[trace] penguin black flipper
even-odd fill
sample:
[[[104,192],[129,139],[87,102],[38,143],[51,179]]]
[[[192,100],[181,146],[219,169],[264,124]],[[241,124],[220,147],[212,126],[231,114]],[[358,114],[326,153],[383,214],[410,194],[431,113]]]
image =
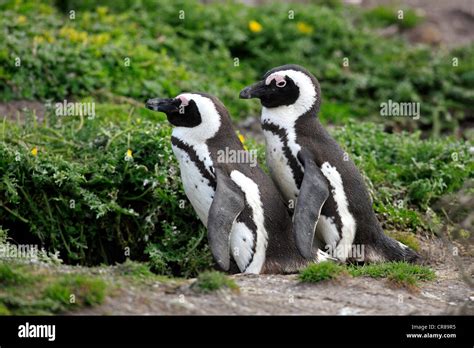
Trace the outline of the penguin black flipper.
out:
[[[211,251],[214,258],[217,263],[224,271],[228,271],[230,266],[230,236],[233,225],[236,219],[245,207],[245,198],[243,193],[227,174],[220,169],[216,168],[216,172],[217,186],[215,195],[209,211],[208,222],[208,239]]]
[[[316,226],[319,219],[322,207],[329,196],[329,190],[327,180],[312,158],[310,152],[303,148],[298,154],[298,159],[304,168],[304,174],[296,204],[294,214],[293,224],[297,248],[303,256],[308,259],[312,259],[313,242]]]

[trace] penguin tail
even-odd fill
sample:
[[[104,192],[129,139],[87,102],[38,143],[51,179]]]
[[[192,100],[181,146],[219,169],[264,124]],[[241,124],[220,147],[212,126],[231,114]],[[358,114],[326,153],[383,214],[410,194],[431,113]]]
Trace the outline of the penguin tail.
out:
[[[373,244],[366,245],[364,261],[367,263],[371,263],[391,261],[402,261],[419,264],[423,262],[422,256],[404,244],[393,239],[381,232],[379,235],[380,236]]]

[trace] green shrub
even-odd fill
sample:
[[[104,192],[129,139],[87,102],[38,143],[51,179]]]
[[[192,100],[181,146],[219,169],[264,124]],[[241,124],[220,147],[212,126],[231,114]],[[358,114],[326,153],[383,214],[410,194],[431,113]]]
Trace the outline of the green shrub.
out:
[[[369,30],[375,21],[389,24],[395,20],[399,25],[409,27],[418,24],[419,18],[412,10],[407,10],[403,21],[398,20],[391,9],[377,8],[367,12],[356,7],[339,6],[329,1],[329,6],[314,4],[270,4],[254,7],[232,2],[204,4],[192,0],[123,2],[101,1],[100,6],[94,1],[74,1],[60,2],[59,9],[50,6],[52,1],[8,0],[1,7],[0,23],[4,29],[0,43],[0,100],[22,99],[61,100],[65,98],[110,94],[130,97],[140,100],[153,96],[174,96],[184,90],[202,90],[219,96],[228,107],[234,117],[239,118],[259,113],[259,103],[237,100],[238,92],[244,86],[254,81],[270,68],[287,63],[302,64],[321,80],[323,95],[323,116],[331,122],[343,122],[349,117],[365,118],[411,128],[433,129],[434,134],[456,131],[467,116],[473,95],[473,45],[456,49],[451,52],[437,52],[428,47],[410,46],[397,38],[380,38]],[[390,100],[402,102],[412,101],[421,103],[421,119],[415,122],[406,117],[387,120],[379,117],[380,103]],[[248,26],[251,21],[258,22],[262,30],[253,33]],[[70,8],[80,13],[74,21],[68,18]],[[343,58],[349,58],[349,66],[343,66]],[[459,60],[458,66],[452,66],[454,56]],[[21,58],[21,67],[15,66],[16,58]],[[289,11],[294,11],[295,19],[289,19]],[[180,11],[186,16],[180,19]]]
[[[372,25],[377,26],[383,26],[396,25],[402,28],[412,28],[419,24],[424,18],[420,16],[414,10],[410,9],[402,9],[393,7],[383,6],[377,6],[372,9],[368,10],[364,15],[365,20]],[[403,11],[403,19],[399,19],[399,15],[398,11]]]
[[[300,281],[310,283],[314,283],[327,280],[335,279],[345,273],[345,267],[330,261],[324,261],[324,262],[312,264],[308,266],[299,273],[299,277]]]
[[[227,288],[236,292],[239,288],[235,282],[224,274],[220,272],[212,271],[208,271],[200,274],[195,282],[192,286],[199,292],[207,293],[215,291],[223,288]]]
[[[29,124],[20,127],[9,122],[4,134],[4,142],[0,142],[0,210],[0,218],[4,227],[9,229],[13,238],[27,231],[27,242],[43,244],[48,250],[58,250],[62,259],[67,263],[93,264],[121,262],[128,256],[135,260],[149,259],[144,250],[159,252],[165,264],[159,271],[163,274],[192,275],[211,264],[211,255],[205,244],[203,229],[183,191],[179,174],[179,170],[170,146],[170,128],[144,108],[133,112],[126,108],[99,106],[96,119],[60,118],[48,114],[47,122],[50,126],[43,125],[31,128]],[[31,152],[35,147],[37,151],[36,157]],[[129,148],[131,156],[127,156]]]
[[[365,177],[374,202],[374,207],[385,227],[391,230],[401,230],[415,232],[419,230],[435,230],[437,225],[443,221],[431,210],[430,206],[443,195],[460,189],[466,181],[471,180],[474,176],[474,164],[470,159],[468,142],[456,141],[452,138],[445,138],[421,140],[419,132],[410,134],[404,132],[400,134],[388,134],[382,131],[381,127],[373,124],[365,123],[358,124],[351,122],[346,127],[338,128],[333,132],[336,138],[355,162]]]

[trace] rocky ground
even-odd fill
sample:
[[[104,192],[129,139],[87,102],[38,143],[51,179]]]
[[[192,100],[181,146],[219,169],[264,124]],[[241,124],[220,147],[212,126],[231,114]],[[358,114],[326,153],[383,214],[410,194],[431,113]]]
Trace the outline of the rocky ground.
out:
[[[437,280],[421,283],[420,287],[411,289],[396,287],[388,280],[345,276],[335,281],[329,281],[313,284],[303,284],[297,279],[297,275],[237,275],[231,276],[239,286],[239,291],[221,290],[208,294],[202,294],[195,291],[192,285],[195,280],[177,280],[134,282],[126,282],[122,279],[112,279],[118,287],[103,305],[77,312],[73,314],[112,315],[285,315],[456,315],[461,314],[474,315],[474,295],[473,278],[474,268],[471,256],[454,257],[452,246],[447,246],[439,241],[424,243],[424,253],[431,252],[429,263],[436,273]]]

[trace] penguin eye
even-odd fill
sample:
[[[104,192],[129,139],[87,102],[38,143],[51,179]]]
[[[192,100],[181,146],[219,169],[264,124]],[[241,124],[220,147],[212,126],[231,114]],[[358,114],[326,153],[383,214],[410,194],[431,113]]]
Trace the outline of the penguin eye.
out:
[[[277,87],[282,88],[286,86],[286,80],[280,80],[282,81],[278,81],[276,84]]]

